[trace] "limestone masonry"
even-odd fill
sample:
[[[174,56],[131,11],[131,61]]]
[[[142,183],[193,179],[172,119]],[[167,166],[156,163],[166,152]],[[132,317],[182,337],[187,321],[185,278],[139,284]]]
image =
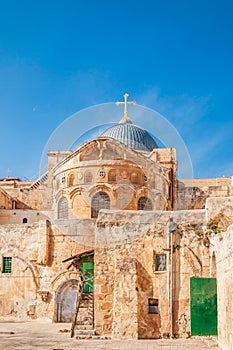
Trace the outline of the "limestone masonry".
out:
[[[233,292],[233,190],[231,178],[205,179],[176,179],[177,168],[176,149],[159,148],[149,133],[133,124],[126,114],[118,124],[97,137],[89,140],[74,151],[54,150],[48,151],[48,171],[35,182],[24,182],[17,178],[0,178],[0,321],[26,321],[46,317],[55,322],[73,322],[76,315],[74,332],[78,336],[107,336],[115,338],[138,339],[173,337],[188,337],[192,335],[217,335],[220,346],[225,350],[233,349]]]

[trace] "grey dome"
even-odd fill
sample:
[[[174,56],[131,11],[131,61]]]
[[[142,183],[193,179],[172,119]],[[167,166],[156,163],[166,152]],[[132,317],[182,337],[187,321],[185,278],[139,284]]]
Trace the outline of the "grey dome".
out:
[[[128,147],[136,150],[151,151],[155,148],[159,148],[157,144],[151,135],[145,130],[138,126],[134,125],[130,119],[122,121],[120,123],[107,129],[107,130],[103,132],[101,136],[104,136],[112,138],[117,140],[123,143]]]

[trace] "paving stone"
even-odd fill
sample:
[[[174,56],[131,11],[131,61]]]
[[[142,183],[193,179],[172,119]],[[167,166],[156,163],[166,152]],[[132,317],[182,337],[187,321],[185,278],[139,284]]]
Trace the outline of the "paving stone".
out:
[[[71,325],[66,323],[57,323],[53,324],[48,322],[44,322],[32,321],[34,322],[10,323],[0,323],[0,349],[9,350],[93,350],[173,350],[206,350],[212,348],[219,349],[216,345],[216,339],[212,340],[203,338],[185,339],[134,340],[118,340],[114,339],[108,340],[96,339],[86,340],[78,340],[70,337],[70,332],[59,332],[60,330],[69,329]],[[8,333],[13,331],[13,334]]]

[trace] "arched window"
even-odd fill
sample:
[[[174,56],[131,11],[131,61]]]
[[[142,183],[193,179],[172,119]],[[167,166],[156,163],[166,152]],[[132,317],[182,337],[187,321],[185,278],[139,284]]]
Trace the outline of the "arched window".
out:
[[[27,218],[23,218],[23,223],[27,223],[28,221],[28,219]]]
[[[134,172],[133,172],[130,177],[131,182],[134,184],[139,184],[139,178],[138,173]]]
[[[66,197],[62,197],[59,201],[58,204],[57,215],[58,219],[68,219],[68,201]]]
[[[108,182],[116,182],[116,171],[113,169],[111,169],[108,174]]]
[[[97,218],[98,214],[100,209],[110,209],[110,199],[107,193],[103,192],[98,192],[93,196],[91,204],[91,217],[93,218]]]
[[[87,184],[92,183],[93,177],[91,172],[90,171],[86,171],[88,172],[85,172],[84,177],[84,183]]]
[[[68,180],[68,185],[69,187],[73,186],[74,182],[74,174],[70,174]]]
[[[144,196],[142,198],[141,196],[138,200],[138,208],[136,209],[141,210],[153,210],[152,205],[152,203],[150,199]]]

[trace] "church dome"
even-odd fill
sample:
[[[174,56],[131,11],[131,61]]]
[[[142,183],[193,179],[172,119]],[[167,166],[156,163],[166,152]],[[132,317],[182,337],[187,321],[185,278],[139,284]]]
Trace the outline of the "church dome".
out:
[[[116,102],[116,105],[124,105],[124,114],[122,118],[118,124],[114,123],[109,123],[97,126],[86,132],[79,137],[79,139],[74,142],[71,148],[73,150],[77,148],[88,140],[95,138],[102,137],[108,137],[119,141],[126,145],[126,146],[135,150],[151,152],[154,149],[159,147],[156,142],[154,136],[144,129],[134,124],[129,117],[127,108],[128,104],[136,104],[136,101],[128,102],[128,94],[124,94],[125,102]]]
[[[159,148],[157,144],[151,135],[145,130],[140,127],[133,124],[131,120],[127,117],[122,119],[119,124],[111,127],[104,131],[101,136],[109,137],[117,140],[123,143],[128,147],[137,150],[147,151],[151,151],[155,148]]]

